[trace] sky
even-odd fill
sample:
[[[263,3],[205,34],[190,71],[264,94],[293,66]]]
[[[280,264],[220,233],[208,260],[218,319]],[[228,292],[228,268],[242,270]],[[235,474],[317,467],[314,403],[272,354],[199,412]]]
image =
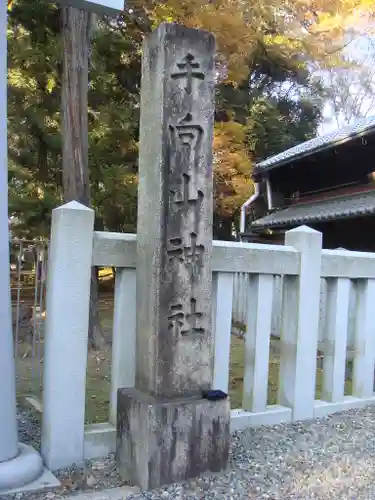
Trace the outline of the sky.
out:
[[[369,94],[368,98],[364,97],[362,101],[361,112],[362,117],[375,115],[375,70],[372,69],[375,64],[374,58],[375,48],[375,40],[370,38],[367,36],[362,36],[349,44],[345,50],[345,54],[352,60],[358,61],[364,68],[368,67],[371,74],[373,74],[373,93]],[[327,101],[325,104],[323,111],[323,119],[318,129],[318,135],[324,135],[344,126],[348,124],[344,117],[336,117],[331,102]],[[354,83],[351,90],[354,95],[359,95],[363,90],[358,88]],[[355,77],[357,75],[353,74],[351,76]]]

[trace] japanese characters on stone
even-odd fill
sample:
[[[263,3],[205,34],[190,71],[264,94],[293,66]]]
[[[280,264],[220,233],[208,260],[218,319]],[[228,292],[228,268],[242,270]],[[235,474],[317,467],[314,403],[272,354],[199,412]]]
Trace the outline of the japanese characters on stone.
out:
[[[188,292],[179,297],[180,301],[170,304],[170,313],[168,317],[168,328],[178,335],[184,336],[191,334],[204,335],[206,330],[204,318],[204,314],[199,310],[199,301],[196,297],[205,249],[200,232],[201,209],[204,197],[203,186],[199,185],[203,177],[198,175],[202,142],[205,131],[199,122],[199,116],[194,116],[192,112],[193,86],[195,80],[204,80],[205,76],[201,70],[199,62],[193,54],[188,53],[182,61],[177,63],[177,70],[171,74],[171,78],[176,81],[183,80],[186,84],[182,101],[182,115],[169,124],[170,154],[170,178],[169,201],[170,210],[169,217],[179,221],[179,225],[173,223],[170,227],[180,227],[180,234],[169,234],[166,249],[167,255],[165,273],[166,279],[172,281],[175,275],[187,272]]]

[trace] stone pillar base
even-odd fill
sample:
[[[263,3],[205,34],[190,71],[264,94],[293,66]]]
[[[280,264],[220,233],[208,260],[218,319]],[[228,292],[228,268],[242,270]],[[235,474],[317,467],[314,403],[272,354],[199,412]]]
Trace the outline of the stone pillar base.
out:
[[[19,455],[13,459],[5,462],[0,462],[0,493],[5,492],[10,493],[10,490],[20,488],[32,482],[42,475],[44,468],[42,459],[38,452],[30,446],[19,443]]]
[[[156,398],[134,389],[119,389],[118,394],[117,419],[117,460],[120,474],[123,480],[147,490],[182,481],[198,476],[206,472],[219,472],[227,469],[229,454],[230,430],[230,407],[228,399],[214,402],[196,398],[174,399]]]

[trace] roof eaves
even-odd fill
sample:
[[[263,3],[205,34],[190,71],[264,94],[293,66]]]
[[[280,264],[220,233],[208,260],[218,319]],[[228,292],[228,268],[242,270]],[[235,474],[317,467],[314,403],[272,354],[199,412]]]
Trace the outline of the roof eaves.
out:
[[[251,229],[255,230],[274,229],[285,227],[294,227],[297,225],[312,223],[323,222],[340,219],[347,219],[361,217],[373,213],[371,212],[364,214],[366,213],[334,214],[329,215],[331,216],[319,217],[313,217],[309,216],[303,217],[291,217],[287,219],[274,221],[266,222],[262,224],[252,225]]]
[[[254,170],[254,174],[260,174],[292,162],[297,161],[305,157],[330,149],[332,149],[345,143],[371,134],[371,133],[375,132],[375,124],[374,124],[366,128],[361,131],[352,133],[345,137],[340,138],[335,141],[330,142],[319,145],[314,148],[306,150],[296,154],[272,161],[274,159],[283,153],[280,153],[261,162],[255,165]]]
[[[332,220],[346,218],[352,218],[371,215],[375,215],[375,192],[371,191],[365,194],[356,194],[348,197],[344,196],[333,198],[328,201],[354,201],[362,198],[366,203],[366,198],[368,203],[361,206],[348,206],[340,207],[336,206],[328,207],[328,211],[324,211],[325,202],[319,202],[290,206],[284,209],[278,210],[261,218],[254,221],[251,225],[251,229],[255,230],[264,228],[279,227],[304,223],[329,221]],[[297,208],[306,207],[307,209],[320,209],[319,212],[297,214],[293,214],[293,208]],[[283,219],[283,212],[288,212],[292,210],[290,214],[286,213]]]

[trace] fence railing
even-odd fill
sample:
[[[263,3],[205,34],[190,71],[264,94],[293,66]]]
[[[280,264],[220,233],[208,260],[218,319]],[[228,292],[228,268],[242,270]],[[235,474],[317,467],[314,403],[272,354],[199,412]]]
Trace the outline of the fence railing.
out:
[[[10,248],[10,267],[13,333],[14,338],[17,382],[17,396],[27,397],[34,396],[40,400],[42,389],[42,380],[44,329],[45,298],[48,255],[48,242],[41,239],[28,240],[24,239],[13,239]]]
[[[246,273],[237,273],[234,277],[234,286],[232,311],[233,327],[233,333],[243,338],[246,328],[245,327],[248,305],[248,294],[250,274]],[[283,276],[274,276],[273,283],[273,302],[272,311],[271,334],[274,337],[280,338],[280,334],[282,326],[281,317],[283,285]],[[320,312],[319,321],[319,347],[322,351],[324,347],[324,338],[327,318],[328,282],[328,278],[321,278]],[[348,342],[349,346],[353,346],[355,323],[356,295],[356,288],[351,280],[350,293],[348,336]]]
[[[375,323],[372,317],[372,306],[375,302],[375,254],[322,249],[321,234],[305,227],[287,232],[284,246],[214,241],[212,254],[213,276],[214,388],[227,392],[234,389],[230,373],[235,369],[231,358],[233,291],[237,273],[247,274],[246,288],[247,306],[244,321],[244,340],[240,347],[244,360],[241,404],[232,410],[232,430],[260,424],[273,424],[311,418],[375,402],[373,390],[375,350]],[[133,387],[135,378],[136,314],[136,235],[93,232],[94,212],[73,202],[53,211],[47,298],[42,441],[42,452],[48,467],[55,469],[115,450],[116,397],[118,387]],[[109,423],[85,426],[85,406],[88,320],[91,266],[116,267],[115,302],[114,308]],[[274,301],[275,277],[282,277],[281,323],[279,340],[271,336]],[[322,278],[326,284],[325,320],[320,339],[319,330]],[[351,378],[348,383],[346,370],[350,321],[352,321]],[[322,368],[317,370],[317,359],[322,357]]]

